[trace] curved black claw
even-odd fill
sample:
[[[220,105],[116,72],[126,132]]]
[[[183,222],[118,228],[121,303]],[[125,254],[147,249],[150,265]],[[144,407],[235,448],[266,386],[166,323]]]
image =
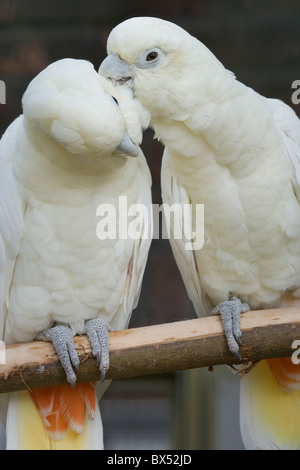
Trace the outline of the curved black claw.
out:
[[[80,363],[75,347],[73,337],[73,333],[72,329],[65,325],[57,325],[39,334],[37,338],[38,340],[51,341],[57,353],[60,360],[61,364],[65,371],[68,382],[74,387],[77,379],[75,374],[74,369],[78,372]]]
[[[241,362],[241,357],[239,353],[239,346],[242,346],[241,338],[242,334],[240,328],[240,314],[250,310],[248,303],[243,302],[237,297],[231,296],[228,301],[222,302],[212,310],[211,314],[220,314],[223,327],[229,349],[236,357],[239,362]]]
[[[101,383],[104,383],[106,373],[109,368],[109,340],[108,331],[111,331],[112,329],[104,320],[97,318],[85,322],[85,330],[88,337],[92,346],[93,354],[97,359],[98,366],[101,373]]]

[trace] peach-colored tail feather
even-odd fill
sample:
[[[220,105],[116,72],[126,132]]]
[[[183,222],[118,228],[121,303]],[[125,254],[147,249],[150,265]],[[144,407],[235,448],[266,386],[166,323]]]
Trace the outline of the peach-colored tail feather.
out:
[[[86,411],[89,419],[94,420],[96,403],[95,392],[95,383],[84,383],[76,385],[74,389],[69,385],[64,385],[60,386],[35,389],[30,392],[33,400],[44,422],[48,437],[55,440],[61,440],[65,437],[68,427],[80,435],[83,430]]]

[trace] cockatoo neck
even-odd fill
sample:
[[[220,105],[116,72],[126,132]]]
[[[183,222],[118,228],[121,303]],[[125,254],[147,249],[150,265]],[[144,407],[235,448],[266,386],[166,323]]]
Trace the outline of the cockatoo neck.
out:
[[[194,106],[190,106],[189,115],[182,119],[173,119],[162,116],[152,118],[152,124],[157,138],[167,147],[178,152],[184,157],[201,159],[210,161],[214,160],[217,164],[228,166],[232,172],[237,167],[240,171],[247,172],[252,166],[256,158],[253,142],[259,143],[269,139],[270,128],[267,126],[269,109],[265,105],[262,97],[254,91],[229,76],[232,85],[230,91],[226,82],[221,83],[217,98],[214,102],[209,93],[196,98]]]
[[[19,154],[14,170],[15,175],[26,194],[39,194],[40,198],[51,199],[53,192],[53,187],[56,187],[56,194],[61,190],[65,195],[69,192],[72,199],[72,192],[76,189],[83,191],[88,188],[92,190],[106,184],[107,181],[113,182],[130,173],[131,166],[137,165],[135,158],[127,159],[121,156],[113,156],[101,158],[96,158],[89,155],[71,155],[56,142],[52,141],[45,134],[43,139],[28,139],[28,130],[19,137],[24,151]]]

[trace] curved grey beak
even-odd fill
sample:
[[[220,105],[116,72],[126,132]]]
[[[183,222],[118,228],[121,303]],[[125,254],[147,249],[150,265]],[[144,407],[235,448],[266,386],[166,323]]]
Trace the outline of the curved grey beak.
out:
[[[133,79],[133,74],[129,64],[122,60],[118,55],[113,53],[107,56],[101,64],[98,73],[102,76],[115,82],[122,85],[131,83]],[[126,131],[120,144],[115,151],[114,154],[121,154],[133,157],[137,157],[139,154],[139,150],[137,146],[133,143]]]
[[[99,68],[98,73],[102,76],[118,83],[118,84],[122,84],[130,82],[133,78],[133,73],[128,63],[124,61],[116,54],[112,53],[112,54],[108,55],[101,64]]]
[[[132,157],[137,157],[139,154],[139,150],[137,146],[133,143],[128,134],[127,131],[126,131],[121,142],[117,148],[114,152],[114,154],[118,155],[120,154]]]

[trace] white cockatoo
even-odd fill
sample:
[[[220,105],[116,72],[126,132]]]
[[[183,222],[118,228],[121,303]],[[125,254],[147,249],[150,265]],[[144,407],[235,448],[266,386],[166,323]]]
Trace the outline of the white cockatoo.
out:
[[[250,309],[259,309],[284,305],[300,306],[300,121],[292,109],[279,100],[265,98],[238,81],[201,42],[176,25],[160,19],[139,17],[127,20],[113,29],[108,39],[108,56],[100,66],[99,72],[113,81],[132,88],[135,96],[151,114],[151,123],[157,137],[165,146],[162,165],[162,192],[164,204],[191,207],[185,222],[175,215],[175,227],[184,227],[181,238],[175,236],[170,225],[171,244],[188,293],[198,315],[220,314],[229,347],[239,360],[240,326],[240,314]],[[290,358],[261,363],[241,380],[241,430],[246,448],[300,448],[300,392],[285,393],[299,388],[300,366],[292,364]],[[197,219],[197,207],[204,204],[204,218]],[[203,234],[203,244],[195,245],[195,234]]]
[[[151,176],[144,156],[138,146],[142,139],[142,129],[148,126],[149,114],[132,97],[130,90],[116,89],[95,71],[91,63],[85,60],[63,59],[50,65],[31,81],[23,97],[23,114],[12,123],[0,141],[0,337],[8,344],[31,341],[37,338],[52,341],[63,365],[70,385],[36,390],[12,393],[2,398],[2,414],[6,420],[7,449],[103,449],[102,425],[95,392],[102,389],[94,384],[79,384],[74,387],[79,360],[74,347],[73,335],[87,333],[101,370],[102,380],[109,365],[108,346],[108,329],[125,329],[138,299],[151,240]],[[118,210],[121,196],[123,209],[128,206],[128,214]],[[139,207],[145,208],[137,217]]]

